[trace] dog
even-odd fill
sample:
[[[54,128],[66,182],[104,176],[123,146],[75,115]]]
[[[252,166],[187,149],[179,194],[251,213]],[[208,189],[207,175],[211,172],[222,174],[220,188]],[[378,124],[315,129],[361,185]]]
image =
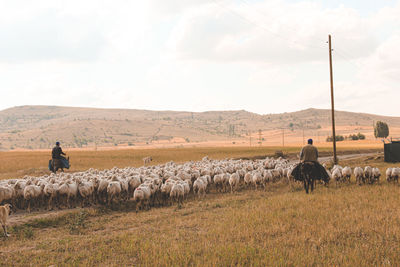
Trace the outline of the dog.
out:
[[[4,232],[4,236],[7,237],[11,236],[7,233],[7,226],[6,226],[8,218],[11,213],[12,209],[12,205],[8,204],[4,204],[6,205],[0,206],[0,222],[2,226]]]
[[[152,157],[151,156],[143,158],[144,166],[146,166],[146,164],[150,163],[152,161]]]

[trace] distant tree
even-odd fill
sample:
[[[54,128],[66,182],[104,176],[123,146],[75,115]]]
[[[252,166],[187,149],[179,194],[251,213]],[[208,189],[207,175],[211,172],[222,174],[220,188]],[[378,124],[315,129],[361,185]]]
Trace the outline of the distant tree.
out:
[[[359,140],[365,140],[366,138],[364,134],[358,133],[357,136]]]
[[[352,134],[350,136],[349,134],[349,139],[352,140],[359,140],[359,139],[358,135]]]
[[[336,138],[335,138],[337,142],[339,141],[343,141],[345,140],[344,136],[340,135],[336,135]],[[326,138],[326,142],[333,142],[333,136],[329,136]]]
[[[380,121],[377,121],[377,122],[374,129],[374,134],[376,138],[387,138],[389,135],[389,129],[388,125],[384,122]]]

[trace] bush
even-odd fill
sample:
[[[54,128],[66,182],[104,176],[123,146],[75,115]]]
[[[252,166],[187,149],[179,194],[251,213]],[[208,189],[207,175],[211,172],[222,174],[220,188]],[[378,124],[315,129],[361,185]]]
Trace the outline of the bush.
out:
[[[366,138],[364,134],[359,133],[357,134],[352,134],[348,136],[348,139],[351,140],[365,140],[365,138]]]
[[[365,140],[366,138],[364,134],[358,133],[358,135],[357,135],[360,141],[361,140]]]
[[[344,139],[344,136],[340,135],[336,135],[336,139],[337,143],[339,141],[344,141],[345,137]],[[333,142],[333,138],[332,136],[328,136],[326,139],[326,142]]]

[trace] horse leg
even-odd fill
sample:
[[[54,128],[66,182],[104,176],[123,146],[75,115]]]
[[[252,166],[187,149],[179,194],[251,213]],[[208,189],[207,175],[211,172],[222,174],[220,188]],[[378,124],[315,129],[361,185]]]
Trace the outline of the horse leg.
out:
[[[304,179],[303,183],[304,181],[304,187],[307,194],[308,194],[308,183],[307,179]]]
[[[315,184],[315,181],[317,180],[311,179],[311,192],[313,192]]]

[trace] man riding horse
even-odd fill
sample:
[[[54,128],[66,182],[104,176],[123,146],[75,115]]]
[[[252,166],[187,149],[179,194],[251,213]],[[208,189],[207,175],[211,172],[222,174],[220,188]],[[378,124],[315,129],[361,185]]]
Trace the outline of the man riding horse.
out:
[[[54,173],[56,173],[59,168],[63,171],[63,166],[64,166],[62,161],[67,159],[61,155],[66,155],[62,150],[62,149],[60,146],[60,141],[59,143],[57,140],[56,145],[52,150],[52,168]]]
[[[326,171],[324,167],[318,162],[318,150],[313,144],[313,140],[309,139],[307,145],[303,147],[300,153],[300,164],[298,164],[292,173],[296,180],[303,181],[305,190],[308,195],[310,185],[311,187],[311,192],[314,190],[315,180],[322,180],[326,183],[330,182],[329,181],[329,176]]]

